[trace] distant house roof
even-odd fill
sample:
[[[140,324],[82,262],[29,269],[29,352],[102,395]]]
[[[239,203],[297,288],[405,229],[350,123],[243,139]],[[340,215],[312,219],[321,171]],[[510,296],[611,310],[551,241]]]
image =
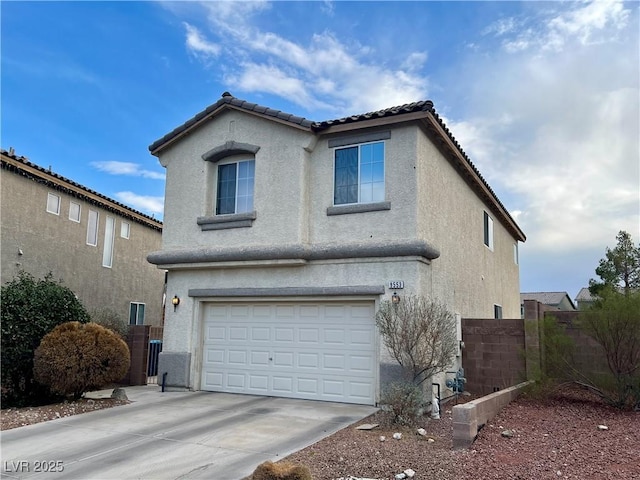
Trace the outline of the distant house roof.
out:
[[[596,298],[592,296],[588,288],[584,287],[579,291],[575,299],[577,301],[588,301],[586,302],[594,301],[597,299]]]
[[[101,207],[118,215],[156,230],[162,231],[162,222],[154,218],[127,206],[58,174],[54,173],[51,169],[45,169],[29,161],[27,157],[16,155],[13,149],[8,150],[0,149],[1,168],[37,182],[46,185],[51,188],[57,190]]]
[[[369,126],[371,122],[388,120],[388,123],[398,123],[408,121],[419,121],[421,126],[435,137],[437,145],[466,181],[500,218],[503,224],[517,240],[525,242],[526,236],[448,129],[435,110],[433,103],[429,100],[416,102],[367,113],[331,120],[317,122],[236,98],[228,92],[224,92],[219,100],[154,142],[149,147],[150,152],[155,155],[196,128],[228,109],[242,111],[318,134],[326,134]]]
[[[571,307],[575,310],[575,305],[569,296],[567,292],[526,292],[520,294],[520,300],[522,304],[524,300],[534,300],[546,305],[558,307],[566,299]]]

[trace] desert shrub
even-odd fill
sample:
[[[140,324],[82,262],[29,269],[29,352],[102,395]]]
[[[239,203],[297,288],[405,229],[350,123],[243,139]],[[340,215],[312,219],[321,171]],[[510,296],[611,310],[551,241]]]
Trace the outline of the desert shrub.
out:
[[[270,461],[266,461],[257,467],[250,478],[253,480],[312,480],[312,477],[308,467],[288,462],[282,462],[274,463]]]
[[[413,381],[417,386],[436,374],[445,371],[451,363],[457,351],[458,342],[456,335],[455,317],[445,306],[423,297],[407,296],[398,304],[387,301],[382,303],[376,315],[376,322],[385,345],[390,353],[403,368],[411,374]]]
[[[413,425],[421,413],[424,406],[423,395],[421,388],[413,383],[407,382],[394,382],[383,388],[381,394],[380,402],[383,406],[383,410],[390,414],[392,423],[403,425]]]
[[[50,273],[43,279],[37,279],[25,272],[20,272],[14,279],[1,288],[1,335],[2,403],[3,407],[41,404],[50,401],[49,390],[35,382],[33,376],[33,364],[34,352],[45,335],[58,325],[69,321],[88,322],[89,317],[84,307],[72,291],[58,282],[53,281]]]
[[[106,328],[94,323],[82,324],[78,322],[68,322],[57,327],[45,336],[36,351],[34,361],[34,374],[37,381],[47,386],[54,392],[61,395],[72,395],[77,399],[85,392],[118,381],[127,373],[130,363],[129,350],[127,345],[117,334]]]
[[[113,331],[119,335],[122,339],[126,339],[129,328],[129,326],[123,317],[117,314],[113,309],[106,308],[92,310],[90,313],[91,322],[98,324]]]
[[[640,293],[622,294],[610,291],[609,295],[604,296],[595,308],[582,313],[579,318],[579,326],[602,347],[610,375],[593,375],[586,384],[599,394],[607,403],[620,408],[629,407],[639,409],[640,405]]]

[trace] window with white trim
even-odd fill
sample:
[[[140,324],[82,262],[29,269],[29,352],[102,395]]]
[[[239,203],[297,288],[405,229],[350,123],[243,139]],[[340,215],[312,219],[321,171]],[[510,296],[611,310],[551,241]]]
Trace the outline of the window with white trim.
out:
[[[385,198],[385,183],[384,179],[385,173],[385,142],[374,142],[336,149],[334,155],[334,205],[382,202]]]
[[[122,221],[121,224],[120,237],[122,238],[129,239],[130,235],[130,224],[127,222]]]
[[[81,205],[77,203],[72,201],[69,206],[69,220],[79,223],[81,219]]]
[[[46,211],[55,215],[59,215],[60,211],[60,206],[61,200],[60,196],[52,193],[48,193]]]
[[[129,325],[143,325],[144,323],[145,304],[137,302],[130,302],[130,312]]]
[[[97,246],[98,234],[98,226],[99,216],[98,212],[93,210],[89,210],[88,214],[87,233],[87,237],[86,241],[87,245],[93,246]]]
[[[514,243],[513,247],[514,263],[517,265],[519,265],[519,249],[517,241],[516,243]]]
[[[501,319],[503,318],[502,313],[502,306],[498,305],[499,304],[494,304],[494,319]]]
[[[484,215],[484,243],[489,249],[493,251],[494,247],[494,239],[493,220],[485,210]]]
[[[253,211],[253,207],[255,168],[255,160],[245,160],[232,163],[218,165],[216,204],[215,215],[220,215],[244,213]]]
[[[105,222],[105,229],[103,251],[103,257],[102,266],[104,267],[111,268],[113,263],[113,255],[115,232],[115,218],[107,216]]]

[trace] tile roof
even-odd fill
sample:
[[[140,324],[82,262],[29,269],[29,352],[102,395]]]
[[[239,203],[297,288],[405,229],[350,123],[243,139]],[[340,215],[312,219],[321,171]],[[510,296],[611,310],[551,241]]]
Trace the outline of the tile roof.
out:
[[[1,168],[18,173],[30,178],[35,179],[41,183],[49,183],[52,187],[77,197],[82,197],[82,199],[91,203],[99,203],[102,207],[120,214],[120,215],[159,231],[162,231],[162,222],[156,219],[86,187],[54,172],[50,168],[46,169],[29,161],[27,157],[16,155],[12,148],[8,151],[4,149],[0,149],[0,153],[2,156]],[[71,188],[64,188],[66,184]]]
[[[520,294],[521,303],[524,300],[535,300],[541,303],[548,305],[556,305],[560,304],[565,297],[569,298],[568,292],[526,292]]]
[[[526,237],[500,200],[460,145],[436,111],[432,101],[428,100],[415,102],[367,113],[349,116],[338,119],[316,122],[277,110],[275,110],[239,99],[228,92],[224,92],[219,100],[154,142],[149,147],[150,152],[155,155],[168,143],[175,140],[182,134],[197,124],[211,118],[222,109],[231,107],[268,116],[317,133],[335,126],[419,112],[428,112],[442,130],[457,152],[463,158],[464,168],[470,170],[477,178],[470,181],[485,188],[487,192],[481,192],[490,202],[494,202],[500,214],[505,217],[515,238],[521,241],[525,241]],[[435,134],[442,136],[440,132],[434,130]]]

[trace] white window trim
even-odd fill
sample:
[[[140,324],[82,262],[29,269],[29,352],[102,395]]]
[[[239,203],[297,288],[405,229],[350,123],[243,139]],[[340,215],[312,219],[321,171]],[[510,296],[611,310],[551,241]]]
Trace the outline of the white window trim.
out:
[[[217,217],[222,217],[232,215],[241,215],[254,212],[255,210],[255,179],[256,175],[255,168],[255,158],[251,157],[247,157],[225,162],[219,162],[216,167],[215,182],[215,192],[213,205],[214,215]],[[234,201],[234,213],[223,213],[219,214],[217,213],[218,207],[219,172],[221,166],[232,165],[232,164],[236,165],[236,177]],[[252,204],[252,208],[248,211],[238,212],[238,186],[239,178],[238,174],[239,164],[246,162],[254,162],[254,168]]]
[[[340,145],[333,148],[332,182],[332,205],[335,207],[342,207],[352,205],[385,204],[386,195],[386,156],[387,146],[385,140],[377,140],[373,141],[351,144]],[[361,170],[360,149],[361,146],[366,145],[376,144],[379,143],[383,145],[383,178],[384,198],[381,200],[375,200],[371,202],[361,202],[360,197],[361,190],[360,175]],[[358,148],[358,165],[357,186],[358,198],[357,202],[336,204],[335,199],[336,151],[344,149],[351,148],[356,147]]]
[[[59,215],[60,214],[61,206],[61,197],[58,195],[52,193],[48,193],[47,200],[46,210],[47,212],[55,215]],[[56,210],[51,210],[50,207],[50,202],[52,199],[56,199],[57,203]]]
[[[103,249],[103,253],[102,266],[108,268],[112,268],[113,264],[115,231],[116,222],[115,217],[107,216],[105,220],[105,228]]]
[[[489,250],[494,251],[494,223],[492,218],[487,211],[483,211],[483,243]],[[485,238],[485,229],[487,232],[487,238]]]
[[[81,217],[82,209],[81,204],[71,201],[69,205],[69,220],[76,223],[80,223],[81,221]],[[75,206],[74,205],[78,207],[78,217],[77,219],[73,217],[72,216],[72,206]]]
[[[90,246],[97,246],[98,237],[99,233],[99,211],[91,210],[90,208],[88,216],[87,229],[86,244]],[[91,227],[92,223],[95,223],[95,243],[92,244],[90,235],[91,231]],[[95,222],[92,222],[91,215],[92,217],[92,213],[95,213]]]
[[[130,230],[131,226],[129,222],[121,221],[120,237],[122,238],[129,239],[130,237]],[[124,231],[123,230],[125,226],[126,224],[126,232]]]
[[[129,325],[144,325],[144,317],[143,315],[142,322],[143,323],[138,323],[139,315],[139,310],[140,312],[139,306],[142,305],[145,307],[145,312],[146,310],[146,304],[143,302],[130,302],[129,313]],[[137,306],[136,310],[136,314],[135,323],[131,323],[131,308],[132,304]]]
[[[519,265],[519,247],[517,242],[515,243],[514,244],[514,251],[513,249],[514,257],[514,261],[515,265]]]

